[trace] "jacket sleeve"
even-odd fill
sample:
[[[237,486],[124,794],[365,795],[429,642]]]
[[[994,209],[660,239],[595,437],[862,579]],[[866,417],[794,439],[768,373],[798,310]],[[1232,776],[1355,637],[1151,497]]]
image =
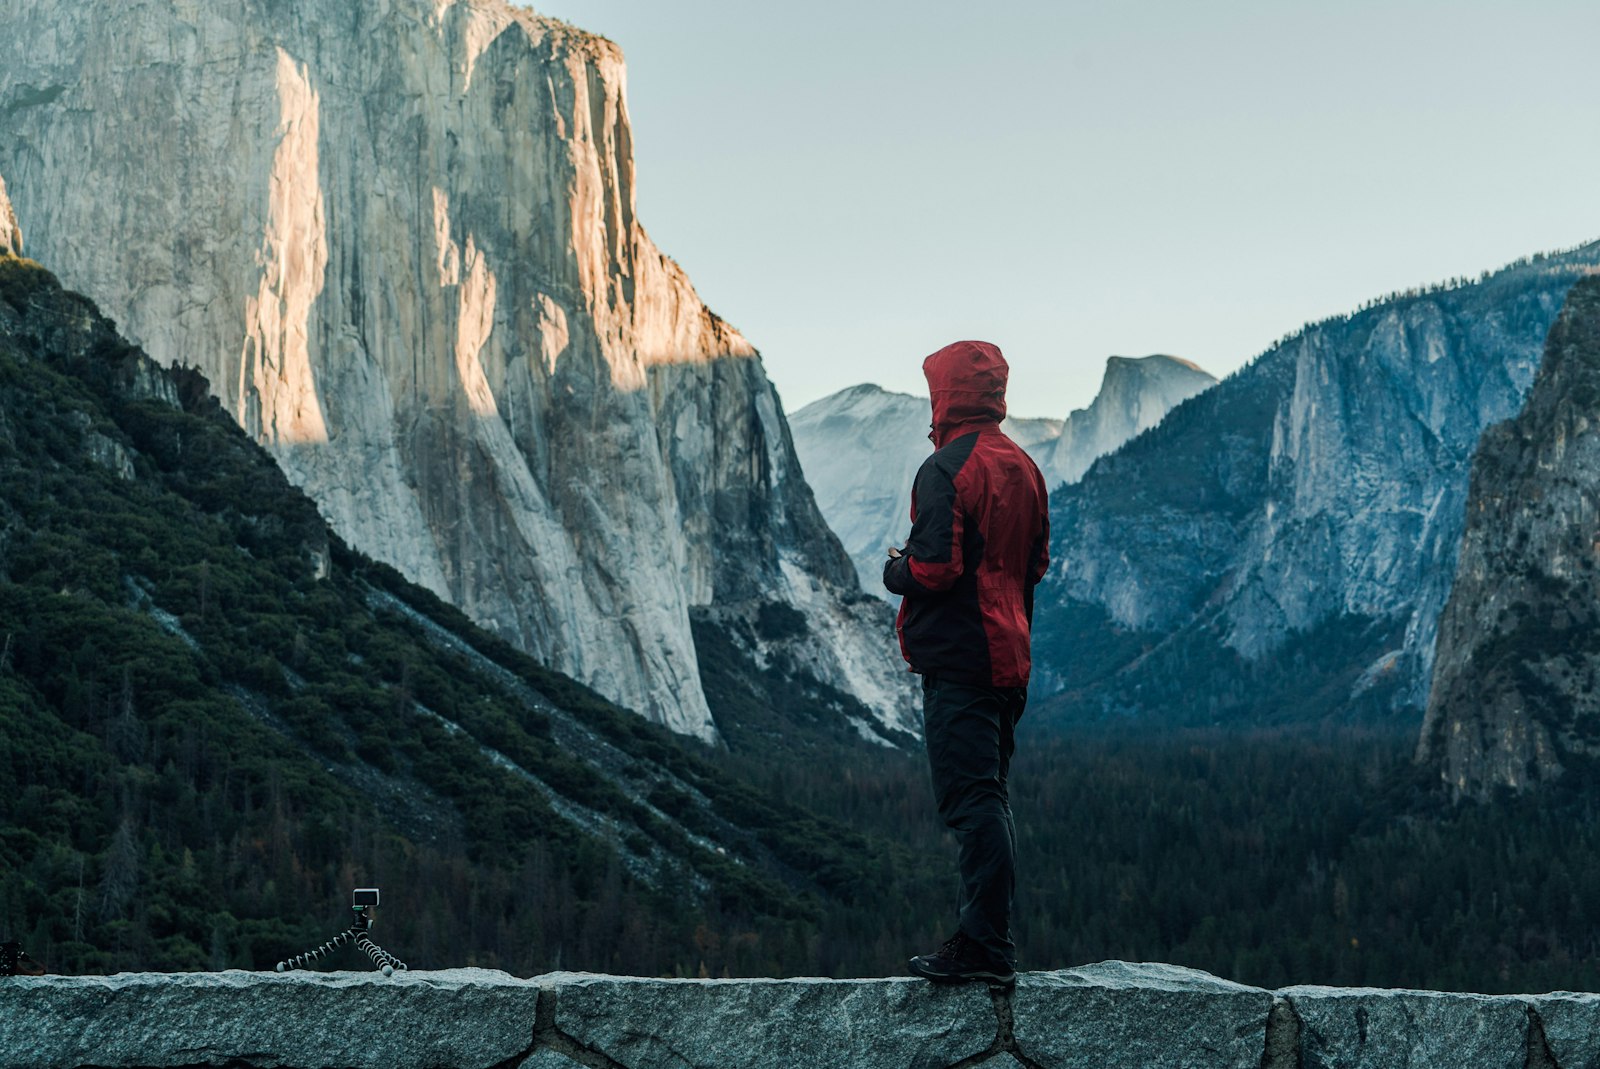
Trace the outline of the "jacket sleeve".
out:
[[[962,543],[965,519],[951,478],[931,456],[919,470],[913,490],[913,525],[903,556],[886,561],[884,568],[884,585],[893,593],[904,595],[940,593],[951,588],[963,572]]]
[[[1044,488],[1042,477],[1038,477],[1037,485],[1039,489],[1037,528],[1030,555],[1030,559],[1023,592],[1025,614],[1031,626],[1034,606],[1034,588],[1041,582],[1048,570],[1050,560],[1049,549],[1050,528],[1048,506],[1048,495]]]
[[[1041,582],[1048,570],[1050,561],[1049,546],[1050,527],[1047,504],[1041,501],[1041,513],[1038,533],[1033,547],[1028,576],[1030,585],[1036,585]]]

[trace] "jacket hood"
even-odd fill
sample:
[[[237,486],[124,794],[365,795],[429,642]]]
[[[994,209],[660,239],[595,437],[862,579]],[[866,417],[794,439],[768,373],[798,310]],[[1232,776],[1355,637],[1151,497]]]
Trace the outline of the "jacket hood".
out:
[[[983,341],[960,341],[943,347],[925,359],[923,369],[930,391],[932,414],[932,438],[937,448],[955,436],[958,430],[983,424],[997,424],[1006,417],[1005,391],[1008,377],[1008,366],[997,346]]]

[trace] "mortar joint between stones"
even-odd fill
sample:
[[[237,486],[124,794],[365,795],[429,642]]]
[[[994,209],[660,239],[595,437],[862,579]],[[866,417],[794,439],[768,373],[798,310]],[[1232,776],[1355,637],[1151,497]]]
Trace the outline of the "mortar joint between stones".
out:
[[[1549,1045],[1542,1018],[1534,1004],[1528,1003],[1526,1009],[1528,1018],[1527,1047],[1524,1069],[1562,1069]]]
[[[589,1069],[630,1069],[604,1051],[584,1043],[560,1029],[556,1022],[558,993],[550,988],[541,988],[538,992],[535,1004],[534,1043],[528,1054],[540,1048],[551,1050]]]
[[[1275,995],[1268,1013],[1264,1037],[1260,1069],[1302,1069],[1303,1061],[1301,1047],[1302,1020],[1289,998]]]

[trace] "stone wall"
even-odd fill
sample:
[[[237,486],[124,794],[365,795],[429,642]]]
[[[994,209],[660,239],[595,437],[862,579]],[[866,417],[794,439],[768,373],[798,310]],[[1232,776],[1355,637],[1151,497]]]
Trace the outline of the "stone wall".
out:
[[[0,977],[0,1060],[8,1069],[113,1067],[310,1069],[328,1067],[387,1069],[665,1069],[763,1067],[1080,1067],[1098,1069],[1444,1069],[1578,1069],[1600,1057],[1600,995],[1562,993],[1524,997],[1304,986],[1269,992],[1170,965],[1112,962],[1056,972],[1024,974],[1013,993],[991,992],[982,986],[938,987],[916,979],[660,980],[559,973],[528,979],[477,969],[401,973],[388,980],[376,973],[125,974],[111,977]]]

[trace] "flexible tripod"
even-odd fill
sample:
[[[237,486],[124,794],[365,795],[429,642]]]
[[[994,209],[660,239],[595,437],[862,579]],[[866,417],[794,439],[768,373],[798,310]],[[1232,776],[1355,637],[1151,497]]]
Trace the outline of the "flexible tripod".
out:
[[[357,891],[358,903],[352,906],[354,920],[348,929],[313,950],[277,963],[275,971],[284,972],[301,968],[351,941],[370,958],[375,966],[386,976],[390,976],[397,970],[406,971],[406,964],[380,947],[368,935],[373,922],[367,910],[377,904],[377,892],[373,890],[370,902],[360,901],[361,892]]]

